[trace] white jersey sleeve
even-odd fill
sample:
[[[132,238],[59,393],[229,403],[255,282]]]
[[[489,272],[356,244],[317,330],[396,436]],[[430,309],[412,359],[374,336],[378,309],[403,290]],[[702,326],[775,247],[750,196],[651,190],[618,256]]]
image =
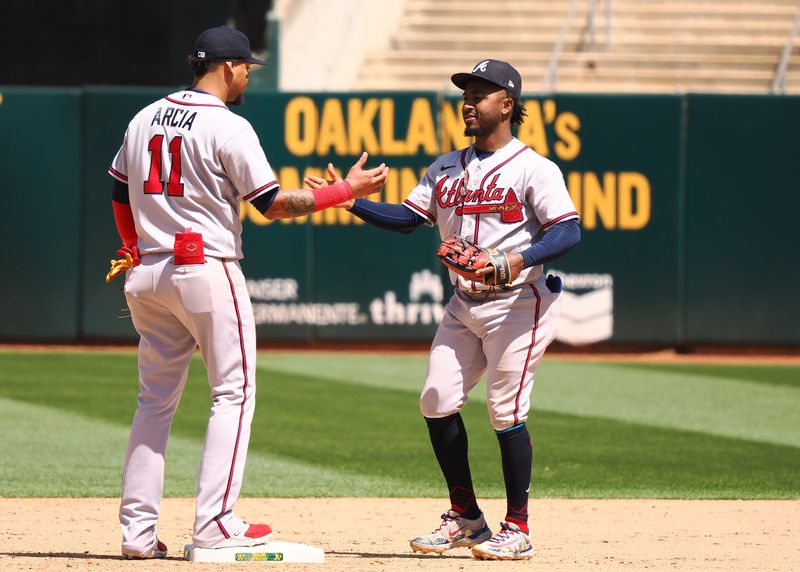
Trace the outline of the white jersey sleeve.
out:
[[[546,159],[537,164],[529,180],[530,186],[528,190],[528,201],[541,225],[542,230],[546,230],[558,222],[578,218],[578,213],[567,190],[562,173],[556,164]]]
[[[424,218],[428,226],[434,226],[437,222],[437,212],[435,200],[435,185],[436,187],[435,172],[437,174],[439,159],[430,165],[425,174],[416,186],[411,191],[402,204],[416,214]]]
[[[270,166],[256,134],[252,127],[247,127],[233,135],[220,149],[220,158],[225,170],[241,200],[251,201],[262,195],[279,190],[279,184]]]
[[[128,183],[128,171],[126,153],[127,155],[127,145],[128,131],[126,130],[122,145],[115,156],[107,172],[113,177],[119,181],[126,184]]]

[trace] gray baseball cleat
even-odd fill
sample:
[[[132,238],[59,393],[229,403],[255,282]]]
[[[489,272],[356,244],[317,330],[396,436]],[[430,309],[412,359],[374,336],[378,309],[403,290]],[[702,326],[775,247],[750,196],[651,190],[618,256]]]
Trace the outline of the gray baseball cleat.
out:
[[[483,513],[476,519],[472,520],[465,518],[453,510],[449,510],[441,516],[442,522],[438,528],[429,534],[415,538],[410,543],[413,552],[427,553],[432,552],[440,554],[450,549],[460,547],[471,547],[491,538],[493,534],[486,523]]]

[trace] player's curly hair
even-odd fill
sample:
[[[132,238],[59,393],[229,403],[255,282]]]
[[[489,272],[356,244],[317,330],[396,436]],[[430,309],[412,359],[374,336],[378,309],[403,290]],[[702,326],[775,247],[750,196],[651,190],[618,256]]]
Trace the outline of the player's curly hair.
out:
[[[200,78],[217,68],[220,62],[214,61],[201,60],[191,54],[187,59],[189,65],[196,78]]]
[[[514,103],[514,108],[512,112],[511,119],[511,125],[514,127],[518,127],[524,122],[524,118],[527,116],[527,112],[525,106],[520,97],[516,97],[507,90],[508,97],[512,99]]]

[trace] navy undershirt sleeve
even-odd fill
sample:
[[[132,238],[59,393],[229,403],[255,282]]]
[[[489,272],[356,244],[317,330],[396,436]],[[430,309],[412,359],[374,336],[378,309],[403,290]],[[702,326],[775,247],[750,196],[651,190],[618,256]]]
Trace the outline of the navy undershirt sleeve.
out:
[[[267,212],[274,202],[280,189],[278,187],[253,199],[251,203],[257,210],[263,214]]]
[[[425,223],[425,219],[404,206],[397,204],[375,202],[360,198],[355,200],[354,205],[349,211],[366,222],[383,229],[408,234]]]
[[[130,204],[128,184],[120,182],[120,181],[114,178],[114,184],[112,194],[112,200],[124,204]]]
[[[580,225],[578,219],[573,219],[555,224],[537,241],[528,248],[521,252],[526,268],[556,260],[565,254],[580,242],[581,236]]]

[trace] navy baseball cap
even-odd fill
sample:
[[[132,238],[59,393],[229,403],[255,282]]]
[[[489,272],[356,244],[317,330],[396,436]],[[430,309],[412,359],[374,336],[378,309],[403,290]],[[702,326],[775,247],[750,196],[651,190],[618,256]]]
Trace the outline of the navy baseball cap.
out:
[[[240,31],[223,26],[219,26],[207,30],[200,34],[195,43],[192,55],[202,61],[241,61],[262,65],[266,62],[253,57],[247,36]]]
[[[465,73],[457,73],[451,76],[451,82],[461,89],[465,89],[468,82],[473,79],[480,79],[488,81],[508,90],[514,97],[520,98],[522,89],[522,80],[518,71],[507,62],[498,60],[487,59],[478,63],[471,72]]]

